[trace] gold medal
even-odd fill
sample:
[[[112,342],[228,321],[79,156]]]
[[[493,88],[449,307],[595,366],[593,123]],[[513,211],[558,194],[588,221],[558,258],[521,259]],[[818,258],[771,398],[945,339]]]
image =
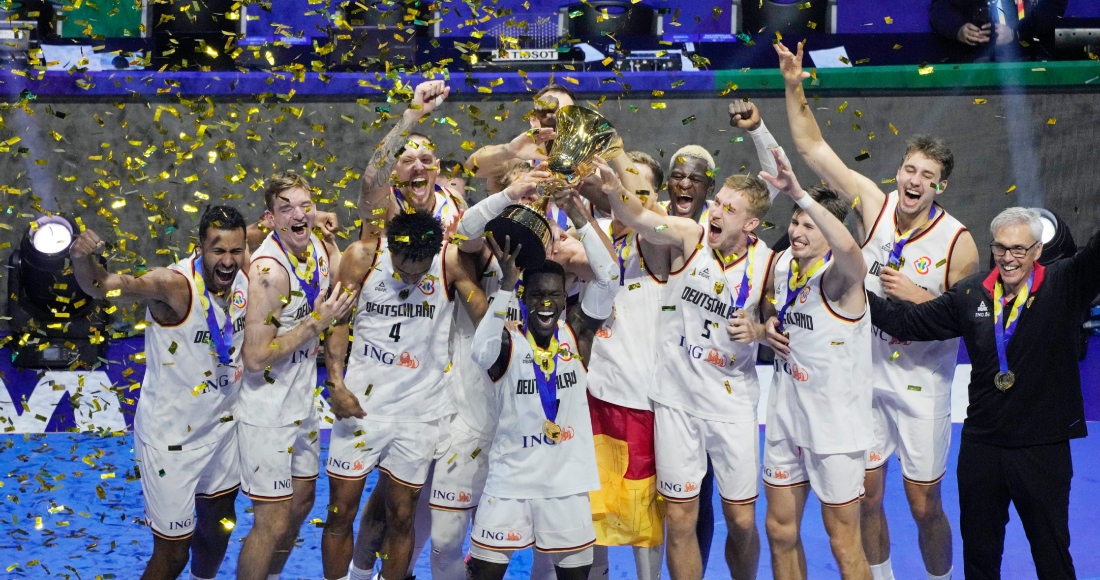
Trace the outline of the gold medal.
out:
[[[995,377],[994,384],[1000,391],[1004,392],[1013,386],[1015,379],[1014,372],[1010,371],[1005,372],[999,372]]]
[[[543,430],[546,436],[555,443],[560,443],[562,436],[562,431],[560,426],[554,422],[548,419],[544,421]]]

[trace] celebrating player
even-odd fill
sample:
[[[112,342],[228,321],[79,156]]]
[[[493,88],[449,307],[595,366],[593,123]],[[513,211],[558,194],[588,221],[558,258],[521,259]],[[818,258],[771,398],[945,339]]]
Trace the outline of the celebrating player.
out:
[[[822,503],[822,517],[842,579],[869,579],[870,572],[860,539],[860,501],[863,491],[863,458],[872,441],[871,417],[870,356],[871,328],[863,282],[865,267],[860,248],[842,222],[849,206],[828,189],[816,188],[810,194],[802,190],[787,162],[777,160],[778,176],[761,172],[761,176],[796,202],[788,230],[791,246],[776,258],[764,310],[779,312],[766,322],[766,338],[776,352],[775,371],[769,397],[763,474],[767,498],[767,531],[776,578],[806,578],[806,562],[800,534],[801,519],[810,488]]]
[[[670,571],[676,578],[701,578],[703,574],[701,553],[696,534],[700,484],[706,472],[708,455],[712,459],[729,533],[726,543],[726,557],[733,578],[755,578],[759,555],[759,537],[755,522],[759,436],[756,409],[760,390],[755,369],[755,346],[732,341],[726,326],[759,320],[759,306],[773,253],[752,233],[772,203],[764,182],[751,176],[733,176],[727,179],[708,214],[706,228],[691,218],[664,215],[644,208],[638,197],[622,185],[607,165],[597,164],[615,216],[660,250],[646,254],[646,265],[668,280],[661,306],[659,351],[664,356],[649,395],[655,405],[655,437],[658,492],[667,500],[667,552]]]
[[[843,200],[859,211],[865,236],[863,243],[867,289],[882,297],[915,304],[932,300],[977,269],[977,248],[966,228],[934,201],[946,188],[955,159],[941,140],[920,136],[909,141],[896,175],[897,190],[884,195],[876,183],[848,167],[825,142],[803,94],[802,45],[794,55],[781,44],[775,44],[786,83],[786,101],[792,134],[800,154],[820,177],[830,184]],[[888,458],[896,452],[900,461],[905,490],[918,530],[920,548],[929,579],[950,577],[952,566],[951,528],[941,503],[940,481],[945,474],[951,435],[950,401],[959,339],[931,342],[900,341],[874,327],[872,340],[874,444],[867,452],[866,494],[861,510],[863,542],[875,580],[892,580],[889,530],[882,505]]]
[[[139,464],[147,520],[154,534],[153,552],[142,576],[145,580],[177,578],[186,567],[190,550],[192,578],[215,579],[226,551],[235,516],[234,504],[240,482],[235,406],[242,374],[241,357],[248,279],[242,271],[248,264],[244,218],[236,209],[225,206],[208,207],[199,222],[199,244],[192,255],[165,268],[153,268],[140,277],[108,273],[98,259],[106,245],[92,229],[81,232],[69,250],[75,277],[82,290],[96,299],[148,300],[148,325],[145,332],[147,367],[134,420],[134,453]]]
[[[585,360],[589,358],[592,340],[601,323],[610,314],[618,285],[613,260],[601,236],[579,209],[579,204],[568,191],[554,200],[572,216],[595,276],[579,307],[570,312],[568,323],[559,320],[566,306],[565,270],[549,259],[541,267],[525,270],[521,303],[523,326],[519,331],[504,327],[519,275],[510,239],[504,239],[504,251],[490,241],[503,273],[500,289],[492,296],[492,312],[482,320],[474,336],[473,358],[499,388],[496,404],[498,423],[490,452],[488,476],[474,522],[468,577],[478,580],[498,580],[504,576],[513,551],[534,545],[537,550],[550,553],[558,580],[586,579],[592,562],[591,545],[596,541],[588,492],[599,488],[588,404]]]
[[[321,334],[349,311],[353,299],[337,285],[327,297],[330,276],[338,267],[339,253],[331,253],[312,231],[316,218],[308,181],[294,173],[280,173],[269,179],[265,193],[266,207],[275,228],[252,256],[243,360],[246,373],[238,407],[241,423],[238,429],[241,452],[241,480],[245,494],[252,499],[255,521],[242,547],[238,563],[238,578],[263,579],[282,570],[300,527],[313,505],[316,479],[319,473],[319,418],[313,394],[317,384],[317,357]]]

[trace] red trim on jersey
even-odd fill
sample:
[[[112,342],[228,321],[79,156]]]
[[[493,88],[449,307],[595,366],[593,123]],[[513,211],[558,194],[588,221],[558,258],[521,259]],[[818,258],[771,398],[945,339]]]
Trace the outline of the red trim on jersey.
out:
[[[865,493],[860,493],[857,497],[851,500],[845,502],[839,503],[833,503],[821,502],[822,506],[833,508],[838,508],[847,506],[860,501],[864,497]]]
[[[185,540],[193,536],[195,532],[193,530],[185,534],[178,536],[168,536],[164,534],[159,532],[150,524],[150,531],[157,537],[165,540],[172,541],[180,541]]]
[[[809,485],[808,479],[802,481],[793,483],[785,484],[774,484],[767,481],[763,480],[764,485],[771,488],[776,489],[784,489],[797,487]]]
[[[758,302],[758,312],[761,304],[766,301],[766,297],[769,285],[767,283],[769,277],[774,279],[774,275],[773,268],[774,268],[778,258],[781,253],[777,253],[773,250],[769,250],[768,264],[761,286],[761,293]]]
[[[534,541],[531,542],[522,546],[510,547],[491,546],[477,541],[472,538],[470,538],[471,543],[481,548],[494,551],[505,551],[522,550],[534,546]]]
[[[920,481],[908,478],[903,475],[903,480],[912,484],[922,486],[929,486],[934,485],[940,482],[946,474],[946,469],[945,472],[938,477],[930,481]]]
[[[433,503],[429,503],[429,508],[442,511],[455,512],[463,512],[474,509],[478,507],[476,505],[463,508],[454,507],[448,506],[443,506]]]
[[[934,204],[940,211],[930,224],[910,238],[909,243],[916,241],[930,232],[940,223],[947,214],[946,210],[936,204]],[[896,210],[893,219],[895,226],[895,233],[897,230]]]
[[[648,266],[642,248],[641,238],[640,234],[635,237],[635,245],[640,257],[640,264],[644,272],[656,283],[662,285],[668,282],[660,280],[657,276]]]
[[[444,242],[440,256],[441,264],[441,279],[448,301],[453,302],[454,300],[454,295],[450,286],[447,281],[447,274],[446,259],[448,243]]]
[[[686,503],[694,501],[700,497],[699,494],[686,498],[675,498],[664,494],[658,491],[658,495],[666,501],[674,503]]]
[[[707,247],[702,243],[705,237],[706,229],[700,226],[700,232],[699,239],[696,244],[696,248],[692,253],[685,261],[683,266],[679,269],[674,271],[670,271],[669,277],[677,275],[683,272],[688,266],[701,249],[700,246]]]
[[[955,248],[956,243],[963,233],[967,231],[966,227],[961,227],[955,234],[950,244],[946,257],[944,280],[944,288],[946,289],[951,287],[950,280],[950,269],[953,252]]]
[[[183,276],[187,280],[188,288],[188,302],[187,313],[183,319],[176,323],[172,324],[166,324],[158,320],[153,310],[150,308],[150,316],[157,325],[163,328],[178,328],[188,321],[194,306],[193,300],[194,296],[194,292],[192,288],[193,281],[189,279],[186,274],[178,270],[168,270]],[[192,275],[194,272],[194,258],[191,258],[191,265]]]
[[[392,472],[385,468],[379,465],[378,470],[385,473],[391,479],[395,482],[407,487],[418,490],[422,488],[426,483],[416,484],[400,479],[394,476]]]
[[[572,547],[547,549],[541,548],[535,545],[535,550],[544,553],[560,553],[576,551],[584,549],[595,544],[596,540],[594,538],[593,540],[584,544]]]
[[[819,283],[819,293],[827,311],[834,317],[847,324],[854,324],[862,320],[866,313],[866,308],[865,312],[857,317],[853,318],[834,310],[830,305],[828,300],[825,295],[823,290],[823,286]]]
[[[860,245],[861,249],[865,247],[873,237],[882,219],[885,214],[886,208],[889,204],[890,194],[887,194],[881,209],[870,230],[866,234],[864,242]]]

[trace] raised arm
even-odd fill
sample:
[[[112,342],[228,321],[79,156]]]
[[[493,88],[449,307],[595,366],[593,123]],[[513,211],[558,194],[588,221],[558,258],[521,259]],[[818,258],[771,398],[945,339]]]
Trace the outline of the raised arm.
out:
[[[246,311],[245,339],[242,354],[243,363],[247,372],[260,372],[288,356],[309,339],[319,335],[346,315],[353,303],[352,298],[338,282],[327,298],[318,297],[311,316],[305,318],[293,329],[278,337],[278,319],[284,306],[284,301],[289,301],[289,273],[274,260],[267,258],[261,258],[251,263],[249,276],[248,307]]]
[[[730,125],[747,131],[752,139],[762,171],[775,175],[778,171],[771,150],[778,150],[782,158],[789,161],[786,155],[762,120],[758,107],[747,99],[732,101],[729,106]],[[781,192],[772,185],[768,184],[769,196],[773,199]]]
[[[448,244],[445,250],[445,270],[447,279],[453,286],[453,297],[463,307],[476,327],[484,316],[488,308],[487,298],[481,286],[478,282],[479,277],[477,260],[481,258],[481,254],[475,254],[459,251],[459,247],[454,244]]]
[[[479,253],[484,247],[484,231],[487,224],[511,204],[537,199],[536,187],[542,180],[550,178],[550,173],[545,171],[532,171],[520,175],[505,189],[489,196],[465,211],[457,227],[457,239],[461,241],[458,248],[467,253]]]
[[[774,45],[779,56],[780,66],[786,85],[786,105],[791,132],[797,151],[810,168],[848,203],[853,204],[858,200],[857,210],[862,217],[866,231],[870,231],[885,201],[886,197],[874,182],[848,167],[825,141],[804,94],[802,81],[811,76],[802,69],[803,43],[798,44],[797,53],[791,53],[781,42]]]
[[[394,126],[375,150],[364,171],[362,187],[358,201],[358,209],[363,229],[361,239],[380,239],[384,234],[384,223],[396,210],[396,202],[393,197],[391,186],[391,176],[396,160],[397,152],[404,146],[409,132],[418,121],[432,112],[450,94],[450,88],[442,81],[426,81],[416,86],[412,101]]]
[[[464,164],[466,170],[474,173],[475,177],[484,178],[492,177],[500,174],[506,162],[513,159],[535,160],[544,161],[547,154],[545,144],[556,137],[556,133],[553,128],[532,128],[522,133],[506,144],[490,145],[485,146],[472,153]]]
[[[349,309],[325,336],[325,362],[328,373],[329,399],[332,410],[337,419],[366,416],[356,396],[347,389],[344,381],[345,363],[350,342],[350,324],[352,313]],[[337,277],[338,284],[342,285],[346,292],[350,293],[352,304],[357,304],[362,284],[373,265],[378,244],[377,240],[355,241],[350,245],[344,256],[343,266]]]
[[[164,268],[155,268],[140,277],[109,273],[100,262],[98,258],[105,248],[105,244],[94,231],[87,229],[74,240],[69,250],[74,275],[81,289],[95,299],[116,298],[127,300],[147,300],[164,305],[175,314],[175,320],[181,320],[187,316],[190,305],[190,286],[185,276]]]
[[[512,348],[510,335],[504,326],[507,321],[508,310],[519,276],[519,271],[515,264],[515,260],[522,246],[518,245],[512,249],[510,237],[506,235],[504,251],[499,247],[495,240],[490,239],[488,243],[502,270],[501,282],[499,288],[489,300],[488,310],[476,327],[471,355],[476,364],[486,371],[491,381],[499,381],[507,370]]]
[[[864,282],[866,268],[861,249],[841,220],[810,197],[808,193],[801,188],[789,164],[778,157],[778,152],[773,151],[779,170],[779,176],[774,176],[761,172],[760,177],[778,188],[791,198],[810,218],[828,243],[832,254],[833,265],[824,274],[823,287],[826,297],[853,310],[863,308]]]
[[[693,220],[662,214],[646,208],[636,194],[623,185],[615,171],[600,159],[595,164],[603,183],[602,190],[607,195],[616,219],[643,235],[648,242],[659,245],[672,246],[681,250],[686,257],[694,251],[695,245],[699,243],[702,235],[702,227]]]

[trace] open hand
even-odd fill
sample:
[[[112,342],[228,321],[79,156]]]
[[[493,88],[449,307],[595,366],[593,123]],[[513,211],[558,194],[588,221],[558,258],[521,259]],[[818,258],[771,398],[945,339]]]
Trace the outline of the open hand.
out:
[[[779,56],[780,69],[785,81],[787,85],[800,85],[803,80],[810,77],[809,73],[804,71],[802,66],[804,41],[797,44],[797,53],[793,53],[781,42],[777,42],[773,45]]]
[[[510,236],[505,236],[505,243],[503,251],[493,236],[486,236],[490,250],[498,262],[502,271],[501,284],[501,288],[506,289],[510,291],[514,289],[519,279],[520,273],[519,269],[516,265],[516,260],[522,248],[522,244],[518,244],[512,249]]]
[[[780,153],[779,149],[772,149],[771,153],[776,161],[777,175],[773,176],[763,171],[759,172],[759,177],[767,182],[787,195],[796,202],[807,194],[801,187],[797,180],[789,163]]]

